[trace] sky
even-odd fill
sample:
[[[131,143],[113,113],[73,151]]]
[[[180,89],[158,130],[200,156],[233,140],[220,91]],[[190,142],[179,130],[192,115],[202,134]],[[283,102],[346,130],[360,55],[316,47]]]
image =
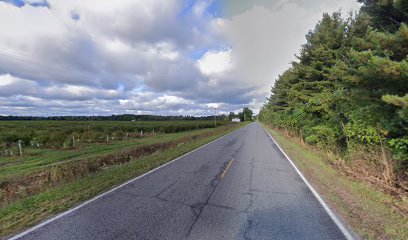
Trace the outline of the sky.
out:
[[[360,5],[354,0],[200,0],[123,0],[119,1],[105,0],[0,0],[0,115],[40,116],[69,115],[151,114],[170,115],[212,115],[216,106],[219,113],[238,112],[244,107],[249,107],[257,113],[270,94],[270,89],[277,77],[287,69],[305,40],[305,34],[314,27],[324,12],[342,11],[344,15],[351,10],[358,10]]]

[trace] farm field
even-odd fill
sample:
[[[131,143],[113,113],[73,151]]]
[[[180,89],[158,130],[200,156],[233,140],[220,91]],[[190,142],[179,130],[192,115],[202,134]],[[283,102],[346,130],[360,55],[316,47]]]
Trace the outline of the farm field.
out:
[[[122,150],[139,145],[150,144],[167,141],[179,136],[183,136],[182,132],[193,130],[208,128],[214,128],[214,121],[165,121],[143,122],[93,121],[5,121],[0,123],[0,153],[0,181],[13,177],[20,176],[36,171],[54,164],[71,161],[79,161],[82,159],[98,156],[116,151],[120,149]],[[19,155],[18,141],[22,140],[23,156]],[[227,122],[218,121],[217,126],[225,125]],[[175,133],[172,136],[168,133]],[[13,155],[9,155],[12,151]]]
[[[15,144],[20,140],[26,145],[34,145],[38,144],[47,146],[68,148],[73,146],[77,142],[86,142],[90,143],[101,142],[106,142],[107,136],[110,140],[119,139],[125,139],[127,134],[138,134],[142,131],[145,133],[149,132],[172,133],[192,130],[194,129],[211,128],[215,126],[214,121],[205,121],[200,120],[196,121],[104,121],[0,121],[0,143],[7,144]],[[218,121],[217,126],[225,125],[226,121]]]
[[[144,129],[143,136],[140,135],[140,129],[137,122],[97,122],[89,127],[91,129],[96,126],[100,127],[106,125],[107,130],[102,132],[114,135],[114,129],[122,129],[126,125],[125,131],[129,131],[128,138],[115,138],[103,141],[80,141],[73,146],[55,146],[51,144],[33,145],[24,142],[24,155],[0,156],[0,222],[2,226],[0,230],[0,236],[4,236],[36,223],[49,216],[66,209],[122,182],[139,175],[223,135],[242,127],[244,123],[230,124],[221,121],[216,129],[213,121],[182,121],[174,123],[162,122],[142,123]],[[38,122],[32,122],[32,129],[35,136],[37,130],[50,132],[59,131],[58,127],[65,129],[64,124],[67,124],[67,129],[76,129],[75,132],[81,137],[81,130],[86,122],[51,122],[47,130],[45,122]],[[10,125],[15,127],[11,132],[18,133],[22,127],[16,127],[16,122],[0,122],[1,135],[5,134],[4,129],[11,129]],[[15,144],[11,145],[3,142],[3,151],[8,147],[16,148]],[[178,126],[172,134],[168,125]],[[146,129],[152,126],[156,127],[154,132]],[[24,122],[26,127],[30,126],[28,122]],[[167,129],[165,132],[156,129]],[[16,154],[19,149],[14,149]],[[132,132],[130,127],[134,127]],[[188,131],[188,127],[193,130]]]

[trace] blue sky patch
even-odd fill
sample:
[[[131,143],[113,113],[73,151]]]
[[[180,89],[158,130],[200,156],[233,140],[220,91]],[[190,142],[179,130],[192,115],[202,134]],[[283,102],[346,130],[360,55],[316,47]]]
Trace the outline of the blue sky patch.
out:
[[[76,21],[79,21],[80,19],[80,14],[76,12],[71,12],[71,18]]]
[[[199,59],[209,51],[211,50],[209,49],[197,49],[193,51],[189,53],[188,52],[188,57],[192,58],[190,59],[195,59],[195,60]]]
[[[29,3],[23,0],[0,0],[0,1],[12,4],[13,5],[18,7],[22,7],[26,5],[26,4],[30,5],[34,7],[45,7],[50,8],[50,4],[45,0],[35,2],[31,3]]]
[[[222,14],[221,4],[221,0],[214,0],[210,6],[206,9],[206,14],[208,14],[214,17],[220,17]]]

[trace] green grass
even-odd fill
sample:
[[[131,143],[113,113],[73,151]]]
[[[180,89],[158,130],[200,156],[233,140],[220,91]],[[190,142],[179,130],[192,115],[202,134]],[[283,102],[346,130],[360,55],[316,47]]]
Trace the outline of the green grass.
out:
[[[64,183],[59,186],[33,196],[22,199],[0,208],[0,238],[15,233],[33,225],[48,217],[63,211],[78,204],[125,181],[140,175],[161,165],[200,146],[237,129],[245,124],[236,124],[231,126],[220,127],[216,129],[199,130],[202,132],[211,132],[212,134],[204,138],[200,138],[178,146],[176,148],[172,148],[131,161],[127,163],[108,167],[106,169],[68,183]],[[184,135],[180,133],[178,136]],[[165,137],[171,137],[170,135]]]
[[[376,189],[372,186],[357,179],[352,178],[341,172],[341,170],[332,167],[329,162],[325,160],[324,154],[317,152],[297,143],[278,132],[268,128],[269,131],[284,150],[288,154],[298,167],[331,207],[337,211],[348,223],[357,234],[364,239],[408,239],[408,222],[404,214],[397,209],[397,207],[406,208],[407,204],[406,200],[399,200]]]

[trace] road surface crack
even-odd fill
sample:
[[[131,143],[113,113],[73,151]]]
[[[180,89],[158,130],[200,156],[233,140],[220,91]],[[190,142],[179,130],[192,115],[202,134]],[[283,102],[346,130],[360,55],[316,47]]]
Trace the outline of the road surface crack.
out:
[[[237,210],[237,209],[232,207],[223,205],[209,203],[206,205],[211,206],[218,208],[232,210]]]
[[[252,220],[247,220],[247,226],[244,232],[244,235],[243,236],[245,240],[251,240],[251,238],[249,236],[250,232],[252,228],[253,222]]]
[[[272,191],[266,191],[258,189],[251,189],[250,192],[258,193],[273,194],[287,195],[291,195],[295,196],[298,194],[289,192]]]
[[[202,212],[204,209],[206,205],[210,205],[209,202],[209,201],[211,197],[212,196],[221,180],[220,176],[222,172],[222,168],[220,172],[220,173],[215,176],[211,181],[211,182],[210,186],[213,188],[211,192],[204,203],[203,205],[197,206],[199,209],[199,211],[190,227],[186,236],[187,237],[190,235],[193,228],[197,222],[200,217]]]
[[[252,158],[251,161],[251,169],[249,183],[249,190],[248,194],[250,197],[248,206],[245,208],[244,213],[248,214],[247,215],[247,225],[244,231],[243,235],[244,239],[249,240],[251,240],[250,239],[249,235],[252,228],[253,221],[250,218],[250,209],[252,208],[253,204],[253,191],[256,190],[252,188],[253,175],[253,171],[255,167],[254,164],[254,158]]]
[[[198,208],[200,204],[204,204],[203,203],[199,203],[194,205],[190,205],[182,202],[171,200],[160,197],[156,195],[157,196],[149,196],[137,194],[135,194],[128,192],[122,192],[125,194],[136,197],[152,199],[156,199],[161,201],[163,202],[174,203],[189,207],[193,209]]]
[[[180,181],[180,178],[177,179],[177,180],[170,184],[154,196],[156,197],[157,198],[163,193],[169,189]]]

